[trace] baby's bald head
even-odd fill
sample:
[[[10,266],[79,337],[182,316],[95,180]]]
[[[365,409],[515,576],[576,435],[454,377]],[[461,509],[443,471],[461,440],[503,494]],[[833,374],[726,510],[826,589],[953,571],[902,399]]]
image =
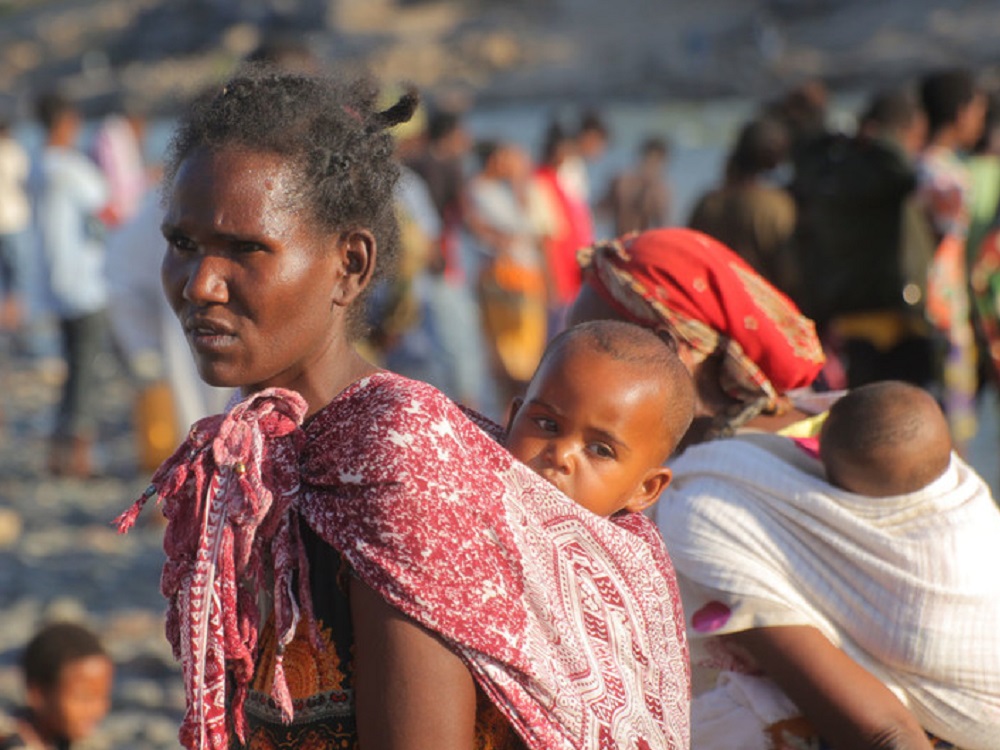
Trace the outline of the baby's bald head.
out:
[[[942,475],[949,465],[952,448],[948,424],[938,404],[928,392],[916,386],[899,381],[882,381],[853,389],[833,405],[823,426],[820,442],[820,452],[830,483],[852,492],[873,497],[885,497],[910,493],[922,488]]]
[[[692,378],[678,355],[676,343],[668,332],[651,330],[635,324],[616,320],[595,320],[572,326],[555,337],[549,345],[538,368],[541,374],[547,361],[570,351],[574,353],[609,358],[621,366],[620,381],[607,383],[603,386],[609,390],[627,385],[629,381],[642,380],[654,381],[659,398],[659,407],[662,411],[662,430],[660,436],[665,460],[674,450],[692,422],[695,402],[695,392]]]

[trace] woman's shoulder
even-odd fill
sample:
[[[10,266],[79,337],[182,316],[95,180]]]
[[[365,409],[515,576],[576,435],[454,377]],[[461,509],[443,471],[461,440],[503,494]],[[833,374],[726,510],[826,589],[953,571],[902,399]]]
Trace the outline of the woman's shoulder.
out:
[[[357,381],[346,389],[326,410],[337,414],[346,411],[356,411],[359,407],[384,419],[407,421],[430,412],[449,417],[461,415],[461,410],[456,404],[437,388],[425,382],[411,379],[387,370],[380,370]]]
[[[484,426],[487,420],[474,420],[453,401],[433,386],[387,371],[379,371],[356,382],[316,416],[306,429],[311,442],[329,454],[329,450],[366,454],[388,460],[393,457],[401,459],[420,450],[445,445],[451,446],[448,451],[467,450],[485,443],[495,443],[495,436]]]

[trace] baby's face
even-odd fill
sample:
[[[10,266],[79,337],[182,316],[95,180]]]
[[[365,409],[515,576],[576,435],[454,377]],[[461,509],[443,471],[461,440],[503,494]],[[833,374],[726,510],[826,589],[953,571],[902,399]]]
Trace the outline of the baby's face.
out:
[[[655,379],[639,377],[627,366],[600,353],[570,348],[550,354],[532,381],[524,401],[512,419],[506,445],[511,453],[579,504],[599,515],[609,516],[622,510],[640,510],[655,500],[666,481],[650,484],[652,476],[667,471],[660,466],[663,458],[663,396]]]

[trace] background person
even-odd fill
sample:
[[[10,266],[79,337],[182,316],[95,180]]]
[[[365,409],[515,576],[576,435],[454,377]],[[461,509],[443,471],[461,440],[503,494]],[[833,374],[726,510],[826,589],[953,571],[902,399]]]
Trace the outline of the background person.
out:
[[[746,123],[741,130],[727,160],[723,184],[703,195],[696,204],[688,221],[688,226],[712,236],[733,250],[761,275],[786,293],[793,293],[799,282],[792,257],[790,244],[796,224],[796,206],[791,194],[773,179],[772,174],[789,160],[790,139],[786,127],[776,118],[762,117]]]
[[[810,205],[812,225],[818,230],[808,244],[797,244],[796,262],[800,270],[799,298],[804,312],[815,321],[832,357],[842,360],[848,388],[886,379],[905,380],[938,393],[940,381],[939,344],[926,315],[928,277],[935,246],[934,236],[918,200],[917,158],[926,139],[926,118],[914,93],[906,89],[894,89],[874,94],[861,114],[856,134],[842,137],[828,146],[822,191],[815,191]]]
[[[45,131],[45,145],[31,180],[37,236],[45,263],[47,288],[59,320],[63,353],[67,367],[48,462],[49,472],[83,479],[95,473],[93,451],[97,429],[97,416],[93,390],[97,384],[97,361],[107,344],[108,330],[106,311],[108,295],[105,267],[104,231],[98,216],[108,197],[107,185],[99,170],[76,146],[82,125],[81,115],[73,104],[57,91],[41,95],[37,102],[37,115]]]
[[[978,387],[977,356],[969,294],[969,272],[966,247],[971,218],[971,177],[963,156],[980,140],[985,124],[986,100],[971,71],[963,69],[934,70],[920,80],[920,98],[928,121],[928,141],[918,160],[919,196],[932,227],[937,243],[929,273],[927,315],[945,342],[941,377],[942,401],[951,426],[956,449],[962,454],[977,430],[974,398]]]
[[[47,625],[38,630],[25,647],[20,663],[25,689],[25,704],[6,721],[0,716],[0,747],[4,750],[66,750],[91,735],[109,711],[114,672],[112,661],[97,637],[89,628],[76,623],[62,622]]]
[[[471,238],[480,256],[476,287],[485,342],[489,351],[494,387],[501,394],[499,403],[509,403],[531,377],[542,355],[547,335],[544,261],[541,250],[539,226],[531,210],[531,163],[527,153],[513,143],[491,141],[479,145],[482,168],[469,182],[467,189],[470,220]]]
[[[580,272],[576,260],[576,251],[593,241],[593,219],[588,202],[579,195],[579,188],[568,188],[562,174],[563,165],[577,159],[577,141],[554,119],[547,128],[534,176],[534,198],[536,204],[533,210],[543,237],[543,249],[545,260],[549,314],[548,334],[550,338],[559,330],[566,309],[573,300],[580,287]]]
[[[672,188],[665,175],[670,160],[670,146],[664,138],[652,135],[644,140],[639,149],[637,162],[633,167],[618,174],[613,178],[604,197],[600,202],[596,210],[611,213],[615,235],[620,236],[632,231],[640,231],[669,225],[672,205]]]
[[[31,164],[27,151],[13,136],[10,122],[0,114],[0,296],[0,331],[14,333],[19,331],[24,318],[27,253],[26,244],[31,221],[31,210],[27,189],[27,185]]]
[[[431,356],[440,362],[439,368],[423,366],[418,362],[401,362],[409,372],[435,377],[433,384],[459,403],[484,412],[491,411],[487,400],[491,394],[485,348],[475,293],[478,269],[474,263],[475,257],[463,241],[463,233],[469,217],[466,193],[465,159],[473,144],[460,112],[442,109],[429,112],[423,140],[408,145],[403,156],[405,166],[421,179],[438,213],[438,234],[435,238],[432,254],[420,279],[418,290],[422,311],[422,326],[432,347]]]

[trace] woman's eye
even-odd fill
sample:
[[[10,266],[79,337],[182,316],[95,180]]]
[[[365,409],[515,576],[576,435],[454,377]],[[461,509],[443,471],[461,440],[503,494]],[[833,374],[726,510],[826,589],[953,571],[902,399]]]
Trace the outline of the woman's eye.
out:
[[[180,235],[171,235],[166,237],[169,246],[181,252],[191,252],[196,249],[195,244],[187,237]]]

